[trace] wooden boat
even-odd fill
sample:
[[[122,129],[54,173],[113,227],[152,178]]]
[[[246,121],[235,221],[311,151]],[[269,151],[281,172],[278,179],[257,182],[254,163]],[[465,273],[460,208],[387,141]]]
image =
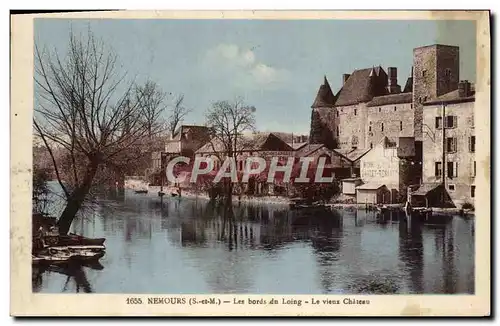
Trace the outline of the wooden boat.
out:
[[[81,260],[86,261],[97,260],[101,258],[105,255],[105,251],[96,252],[88,250],[73,250],[71,251],[72,255],[71,259],[74,260]]]
[[[320,202],[314,202],[309,204],[304,201],[299,204],[295,204],[294,207],[294,209],[311,210],[320,210],[327,209],[330,207]]]
[[[59,240],[57,243],[58,246],[62,246],[83,245],[103,245],[105,241],[105,238],[89,238],[79,235],[72,233],[71,233],[67,235],[61,235],[59,236]]]
[[[135,193],[138,194],[147,194],[148,192],[148,190],[147,189],[144,189],[140,190],[135,190]]]
[[[157,195],[161,197],[165,195],[165,192],[160,191],[157,193],[159,194]]]
[[[307,204],[307,200],[302,198],[291,198],[290,201],[289,205],[290,209],[294,209],[300,206],[306,205]]]
[[[176,197],[179,195],[177,193],[173,192],[171,194],[172,197]]]
[[[34,265],[38,265],[44,262],[45,261],[44,258],[33,255],[32,256],[32,264]]]
[[[86,246],[61,246],[55,247],[48,248],[48,254],[55,257],[64,257],[69,256],[68,260],[95,260],[100,258],[104,256],[105,252],[102,247],[92,246],[94,247]]]
[[[50,248],[39,252],[35,257],[36,261],[39,263],[44,262],[42,263],[55,264],[66,263],[71,259],[73,255],[67,250],[51,250]]]

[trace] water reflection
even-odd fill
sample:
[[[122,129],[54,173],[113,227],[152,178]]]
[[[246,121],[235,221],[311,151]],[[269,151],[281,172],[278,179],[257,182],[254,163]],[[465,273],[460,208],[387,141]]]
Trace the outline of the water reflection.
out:
[[[100,200],[101,204],[95,214],[95,218],[78,220],[72,226],[72,232],[98,237],[106,237],[107,254],[101,261],[103,268],[82,267],[78,269],[41,270],[33,271],[33,292],[67,292],[70,283],[73,291],[108,293],[277,293],[285,294],[304,293],[379,293],[474,293],[474,221],[458,218],[424,225],[417,220],[392,212],[377,213],[353,210],[304,212],[299,210],[291,211],[285,206],[239,204],[229,207],[201,200],[172,198],[161,199],[152,195],[115,194]]]
[[[65,280],[60,292],[92,293],[93,292],[92,286],[87,277],[86,272],[89,269],[101,271],[104,268],[98,261],[84,263],[83,265],[79,264],[62,264],[54,265],[32,266],[32,274],[33,292],[39,292],[44,284],[44,278],[50,278],[54,274],[58,274],[64,276]]]

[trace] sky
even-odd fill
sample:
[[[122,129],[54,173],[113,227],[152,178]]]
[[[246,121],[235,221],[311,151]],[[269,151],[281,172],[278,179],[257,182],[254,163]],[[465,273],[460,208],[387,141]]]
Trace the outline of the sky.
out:
[[[233,100],[237,97],[242,97],[246,104],[256,106],[256,128],[261,131],[280,131],[309,134],[311,106],[325,75],[335,93],[340,89],[343,74],[356,70],[381,65],[386,72],[388,67],[398,67],[398,83],[403,87],[411,71],[413,48],[437,43],[460,46],[460,79],[475,81],[476,58],[475,53],[476,40],[475,21],[386,21],[352,20],[186,20],[48,19],[35,19],[35,43],[39,46],[65,54],[67,49],[70,31],[85,33],[89,29],[118,55],[121,68],[138,81],[153,80],[168,94],[185,96],[184,105],[192,110],[185,120],[184,124],[204,124],[205,112],[213,102],[221,100]]]

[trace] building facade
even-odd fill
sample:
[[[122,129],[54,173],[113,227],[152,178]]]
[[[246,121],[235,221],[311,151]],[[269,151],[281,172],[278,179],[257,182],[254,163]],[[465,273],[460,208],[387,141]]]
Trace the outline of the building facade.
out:
[[[466,202],[473,203],[475,195],[475,182],[476,168],[475,153],[474,110],[475,97],[469,81],[461,81],[457,89],[441,96],[435,100],[424,103],[423,108],[423,183],[443,184],[455,206],[459,207]]]
[[[415,151],[413,137],[399,138],[394,142],[385,137],[365,155],[361,159],[361,178],[364,183],[375,185],[377,190],[382,186],[386,186],[391,194],[387,199],[392,203],[397,203],[405,200],[407,194],[406,189],[411,185],[419,183],[419,178],[418,169],[420,171],[419,162],[415,161]]]

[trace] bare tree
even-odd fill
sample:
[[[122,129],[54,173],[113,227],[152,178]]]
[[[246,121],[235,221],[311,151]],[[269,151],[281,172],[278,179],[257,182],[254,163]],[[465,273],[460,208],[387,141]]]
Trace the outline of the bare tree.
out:
[[[51,157],[57,179],[66,199],[66,205],[57,222],[61,233],[67,233],[74,218],[81,207],[93,184],[98,170],[104,166],[108,171],[121,169],[144,155],[144,142],[158,129],[145,122],[144,94],[136,95],[134,81],[126,81],[126,73],[117,72],[117,56],[105,48],[104,44],[89,31],[87,37],[80,37],[71,32],[67,54],[61,57],[56,51],[49,53],[35,46],[35,96],[34,133],[41,138]],[[63,160],[53,153],[63,151]]]
[[[163,117],[162,115],[166,109],[165,101],[166,95],[164,91],[162,91],[158,84],[149,80],[144,83],[146,84],[136,87],[136,101],[141,103],[139,104],[143,109],[143,118],[148,130],[148,136],[151,138],[163,124]]]
[[[171,138],[173,138],[175,132],[177,128],[183,121],[186,115],[192,111],[183,105],[184,100],[184,96],[185,95],[181,94],[174,99],[174,103],[170,110],[170,113],[168,118],[167,129]]]
[[[244,132],[255,130],[255,106],[246,105],[240,97],[233,101],[220,101],[216,102],[207,110],[206,117],[206,125],[212,129],[213,137],[211,141],[212,147],[216,155],[222,160],[222,156],[236,158],[242,142]],[[229,201],[232,195],[233,185],[229,181],[225,187],[226,197]],[[222,147],[222,153],[214,147],[214,140],[218,142]]]

